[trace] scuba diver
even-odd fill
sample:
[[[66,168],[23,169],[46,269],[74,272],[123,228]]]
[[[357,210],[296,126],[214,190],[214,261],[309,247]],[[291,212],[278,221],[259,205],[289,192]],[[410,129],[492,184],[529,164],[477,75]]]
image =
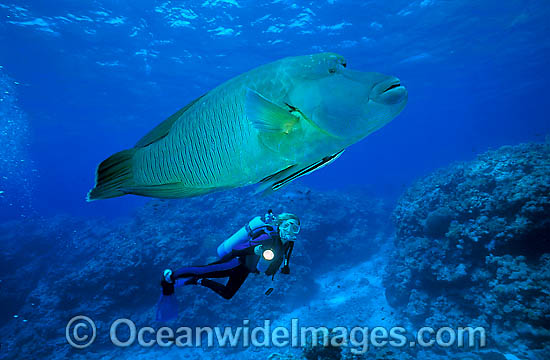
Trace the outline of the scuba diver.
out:
[[[242,285],[250,273],[262,273],[273,277],[280,268],[281,274],[290,274],[289,260],[292,253],[296,236],[300,230],[300,220],[295,214],[283,213],[275,217],[270,209],[263,220],[258,216],[253,219],[220,245],[217,249],[219,260],[206,265],[184,267],[174,271],[168,269],[164,270],[161,282],[162,292],[157,308],[157,320],[165,321],[177,317],[177,303],[174,296],[175,288],[188,285],[199,285],[209,288],[225,299],[231,299]],[[228,278],[225,285],[211,278]],[[274,289],[270,288],[266,293],[267,296]]]

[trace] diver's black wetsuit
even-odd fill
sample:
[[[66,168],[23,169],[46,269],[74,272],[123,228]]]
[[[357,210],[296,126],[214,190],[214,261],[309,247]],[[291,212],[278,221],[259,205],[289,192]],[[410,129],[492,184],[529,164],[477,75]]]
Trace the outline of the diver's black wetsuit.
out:
[[[237,257],[224,262],[217,262],[202,266],[197,266],[185,267],[178,270],[172,275],[172,279],[175,280],[175,287],[186,285],[197,284],[197,280],[201,278],[201,285],[210,288],[221,296],[226,299],[231,299],[247,278],[250,272],[246,266]],[[229,278],[225,285],[208,278],[225,278]],[[187,280],[181,280],[184,278],[190,278]]]
[[[202,266],[196,266],[184,267],[174,272],[171,277],[172,283],[162,281],[163,293],[170,296],[174,291],[174,286],[197,284],[197,280],[202,278],[201,285],[210,288],[225,299],[231,299],[236,293],[242,285],[250,273],[258,273],[257,266],[260,256],[254,253],[254,248],[258,245],[262,245],[264,249],[270,249],[274,251],[275,256],[266,272],[267,275],[274,275],[284,261],[284,266],[281,273],[289,274],[288,264],[292,249],[291,241],[283,244],[278,233],[272,227],[268,226],[254,231],[249,234],[249,240],[245,243],[232,250],[232,252],[215,262]],[[228,282],[224,285],[208,278],[224,278],[228,276]]]

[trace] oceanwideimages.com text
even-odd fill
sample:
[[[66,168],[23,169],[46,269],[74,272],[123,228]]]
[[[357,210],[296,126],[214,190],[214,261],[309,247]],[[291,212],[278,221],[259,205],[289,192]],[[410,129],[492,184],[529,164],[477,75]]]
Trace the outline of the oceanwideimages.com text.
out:
[[[389,328],[381,326],[371,327],[351,327],[337,326],[330,328],[323,326],[300,326],[299,319],[292,319],[287,326],[274,326],[271,320],[264,320],[262,326],[252,326],[250,320],[244,319],[241,326],[213,327],[188,327],[184,326],[174,327],[163,326],[158,328],[147,326],[139,327],[130,319],[123,318],[112,321],[108,336],[113,345],[119,347],[139,346],[147,348],[155,346],[164,347],[187,347],[276,348],[315,346],[350,347],[354,354],[364,354],[372,347],[378,348],[389,346],[399,348],[416,346],[426,348],[437,346],[445,348],[453,346],[482,348],[486,346],[486,330],[481,327],[443,327],[436,329],[429,327],[423,327],[412,333],[399,326]],[[75,348],[82,349],[91,346],[97,337],[97,329],[93,320],[88,317],[80,315],[72,318],[65,329],[68,343]]]

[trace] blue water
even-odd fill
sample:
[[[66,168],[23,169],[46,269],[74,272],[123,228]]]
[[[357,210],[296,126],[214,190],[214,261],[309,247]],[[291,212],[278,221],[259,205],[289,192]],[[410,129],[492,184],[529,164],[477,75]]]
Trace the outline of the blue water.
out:
[[[82,200],[92,185],[95,165],[109,155],[131,145],[149,129],[188,102],[222,82],[261,64],[287,56],[333,50],[344,55],[351,68],[388,73],[399,77],[409,91],[409,102],[402,114],[382,130],[350,148],[338,162],[301,182],[315,187],[334,188],[350,185],[367,185],[392,197],[418,176],[453,161],[473,158],[474,154],[499,145],[541,140],[550,129],[545,105],[548,97],[549,7],[545,1],[504,2],[500,1],[455,2],[422,0],[377,2],[335,1],[304,2],[210,1],[184,2],[94,2],[93,6],[71,1],[2,3],[0,9],[2,50],[0,60],[4,73],[21,84],[17,87],[18,106],[27,114],[29,125],[28,139],[21,141],[20,147],[26,147],[39,175],[34,187],[33,206],[41,214],[71,213],[84,215],[119,214],[143,202],[130,198],[87,204]]]
[[[391,204],[418,178],[456,161],[470,160],[490,149],[527,142],[544,142],[550,131],[548,109],[550,70],[550,2],[543,0],[505,1],[488,0],[470,1],[418,0],[357,1],[343,0],[299,1],[206,0],[192,1],[14,1],[0,0],[0,133],[1,144],[0,220],[48,218],[63,214],[85,219],[129,217],[150,200],[130,195],[112,200],[86,203],[85,195],[94,184],[95,167],[106,157],[132,145],[150,129],[190,101],[232,77],[282,57],[329,51],[344,55],[350,69],[381,72],[399,77],[410,95],[403,112],[389,124],[348,149],[336,162],[296,182],[317,191],[363,189]]]

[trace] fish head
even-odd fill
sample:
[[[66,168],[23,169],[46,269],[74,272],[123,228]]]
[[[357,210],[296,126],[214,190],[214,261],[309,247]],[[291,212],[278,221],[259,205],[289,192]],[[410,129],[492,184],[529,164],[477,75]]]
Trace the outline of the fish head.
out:
[[[352,141],[357,141],[387,124],[403,110],[407,101],[407,91],[398,78],[374,72],[362,72],[348,69],[345,59],[340,55],[329,53],[324,53],[304,57],[303,64],[298,64],[299,71],[295,71],[293,84],[288,94],[289,104],[301,111],[305,117],[314,125],[330,135]]]

